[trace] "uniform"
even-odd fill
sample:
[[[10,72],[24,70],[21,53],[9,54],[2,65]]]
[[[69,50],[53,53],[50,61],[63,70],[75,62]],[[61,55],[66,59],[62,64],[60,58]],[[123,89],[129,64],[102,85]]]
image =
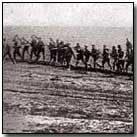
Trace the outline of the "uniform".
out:
[[[118,49],[118,61],[117,65],[118,71],[122,72],[124,69],[124,61],[123,56],[124,58],[124,53],[121,48],[120,46]]]
[[[93,59],[94,68],[96,68],[96,62],[99,57],[99,52],[96,50],[98,49],[96,49],[93,47],[92,46],[91,55]]]
[[[116,46],[113,46],[111,54],[111,56],[113,59],[113,70],[115,70],[116,62],[117,64],[118,55],[117,51],[115,47]]]
[[[55,43],[50,42],[49,44],[50,56],[50,63],[51,61],[56,62],[56,59],[57,49],[54,44]]]
[[[89,60],[90,56],[91,55],[89,49],[88,51],[87,46],[85,46],[84,55],[85,59],[84,57],[85,67],[87,70],[87,64]]]
[[[9,57],[13,64],[15,64],[16,63],[13,57],[12,56],[11,52],[11,48],[5,40],[3,42],[3,61],[4,61],[6,56],[10,56]]]
[[[37,43],[36,39],[32,39],[31,44],[32,49],[31,50],[30,57],[32,60],[33,55],[37,56]]]
[[[29,49],[30,43],[28,41],[24,40],[22,43],[24,46],[22,52],[22,59],[24,60],[25,53],[27,52],[28,56],[29,54]]]
[[[67,46],[65,50],[64,56],[65,55],[64,57],[67,64],[67,68],[69,68],[70,62],[73,55],[75,57],[74,53],[71,47]]]
[[[104,70],[104,66],[106,62],[110,68],[111,69],[112,69],[110,63],[109,50],[106,48],[103,49],[103,53],[102,56],[103,54],[102,66]]]
[[[45,47],[44,49],[45,46],[43,41],[41,39],[37,44],[37,51],[38,49],[37,54],[37,59],[36,59],[37,61],[40,57],[40,53],[42,53],[43,57],[43,60],[45,60]]]
[[[64,45],[65,47],[64,42],[60,42],[57,46],[57,59],[60,64],[63,64],[65,52]]]
[[[15,61],[16,59],[16,55],[18,55],[21,59],[22,57],[20,51],[21,46],[21,42],[20,42],[19,38],[15,38],[14,40],[13,38],[14,44],[14,48],[13,46],[14,50],[13,55]]]
[[[134,64],[133,59],[133,49],[132,49],[130,54],[128,54],[126,62],[126,73],[128,70],[129,65],[132,65],[132,72],[133,70],[133,62]]]
[[[86,48],[85,49],[84,53],[85,59],[86,64],[89,60],[91,54],[89,50]]]
[[[77,66],[80,60],[84,63],[83,54],[84,56],[82,49],[78,48],[79,49],[76,49],[77,54],[77,58],[76,65]]]

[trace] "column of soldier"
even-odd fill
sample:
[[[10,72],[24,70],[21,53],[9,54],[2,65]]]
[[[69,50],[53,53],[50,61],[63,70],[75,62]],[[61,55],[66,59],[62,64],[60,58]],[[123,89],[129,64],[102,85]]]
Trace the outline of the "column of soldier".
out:
[[[94,69],[96,69],[98,65],[100,68],[104,69],[104,65],[106,64],[109,66],[110,70],[121,72],[128,71],[129,66],[131,65],[133,72],[133,50],[131,42],[130,42],[127,37],[126,42],[126,53],[123,52],[121,45],[113,46],[111,51],[108,49],[106,45],[103,45],[103,53],[101,53],[98,49],[97,50],[95,45],[92,45],[92,48],[90,52],[85,44],[84,49],[82,49],[79,43],[77,43],[73,50],[69,43],[64,43],[64,41],[59,41],[59,39],[58,38],[55,42],[51,37],[47,46],[48,46],[50,53],[50,61],[48,61],[52,64],[54,64],[57,62],[61,64],[62,65],[66,64],[65,65],[69,68],[72,57],[76,60],[76,64],[75,64],[77,67],[80,61],[85,65],[85,69],[92,65],[88,64],[90,57],[91,57],[93,61],[93,65]],[[42,52],[43,60],[44,62],[45,58],[45,45],[41,37],[37,37],[36,35],[32,35],[31,37],[31,41],[26,40],[23,36],[21,39],[18,35],[15,35],[13,39],[14,45],[13,47],[10,46],[7,41],[5,37],[3,37],[3,49],[4,47],[3,54],[4,52],[3,57],[4,61],[7,55],[8,56],[15,65],[16,62],[16,57],[19,56],[24,61],[26,52],[29,56],[29,60],[33,60],[35,56],[35,62],[37,62],[40,58]],[[102,63],[100,66],[97,59],[101,58],[102,59]],[[13,52],[11,52],[11,48],[14,48]],[[75,51],[75,55],[74,53],[73,51]],[[21,53],[22,50],[22,55]]]

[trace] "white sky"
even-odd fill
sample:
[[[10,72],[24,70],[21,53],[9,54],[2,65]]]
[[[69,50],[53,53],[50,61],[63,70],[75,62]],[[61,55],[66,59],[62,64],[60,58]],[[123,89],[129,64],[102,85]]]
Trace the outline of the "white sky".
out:
[[[116,27],[132,27],[133,25],[133,7],[132,3],[4,3],[3,6],[3,24],[6,25],[22,25],[45,26],[100,26],[109,27],[107,26]]]

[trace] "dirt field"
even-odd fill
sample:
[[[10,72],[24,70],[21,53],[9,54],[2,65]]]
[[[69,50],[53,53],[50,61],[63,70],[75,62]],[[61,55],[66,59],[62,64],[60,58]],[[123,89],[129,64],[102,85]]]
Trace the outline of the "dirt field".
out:
[[[109,133],[133,133],[133,81],[129,77],[119,76],[115,76],[92,72],[74,71],[70,71],[66,69],[53,67],[49,66],[29,64],[25,63],[19,63],[15,65],[9,62],[6,62],[3,67],[3,133],[35,133],[33,132],[41,133],[100,133],[104,132]]]

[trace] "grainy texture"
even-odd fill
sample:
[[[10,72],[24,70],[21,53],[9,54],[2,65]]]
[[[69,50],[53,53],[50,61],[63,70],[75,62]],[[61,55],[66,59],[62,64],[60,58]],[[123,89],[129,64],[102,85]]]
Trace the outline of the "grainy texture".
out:
[[[133,51],[133,8],[134,4],[132,2],[128,3],[65,3],[9,3],[3,2],[3,48],[3,64],[3,133],[133,133],[133,76],[131,73],[132,69]],[[124,67],[124,61],[130,64],[128,72],[119,73],[120,67]],[[118,72],[113,72],[109,69],[115,64],[117,67]],[[64,60],[67,65],[68,69],[62,67]],[[118,51],[113,53],[112,46],[115,46]],[[73,50],[76,57],[71,58]],[[8,59],[8,55],[13,63],[16,63],[13,65]],[[95,62],[98,57],[97,64],[94,70]],[[82,62],[77,65],[77,63],[80,58]],[[102,70],[105,62],[105,70]],[[17,58],[17,63],[13,60]],[[85,71],[85,68],[91,71]],[[43,53],[41,57],[40,53]]]
[[[33,132],[42,133],[102,133],[100,132],[113,133],[129,133],[133,132],[133,81],[129,77],[119,76],[113,76],[100,73],[77,71],[70,71],[66,69],[58,68],[50,66],[36,65],[29,64],[25,63],[20,63],[13,65],[12,63],[6,62],[3,69],[3,112],[3,132],[14,133],[35,133]]]

